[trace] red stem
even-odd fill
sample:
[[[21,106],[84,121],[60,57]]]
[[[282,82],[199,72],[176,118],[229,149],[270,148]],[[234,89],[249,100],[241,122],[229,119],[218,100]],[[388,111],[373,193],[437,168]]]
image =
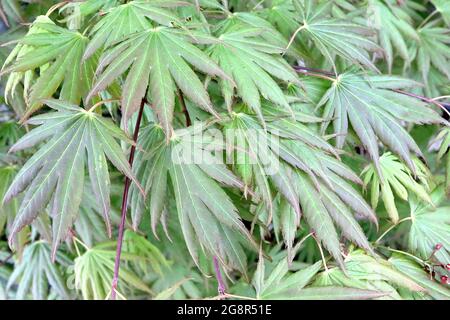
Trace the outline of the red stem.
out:
[[[178,91],[178,97],[179,97],[182,108],[182,110],[185,116],[186,120],[186,125],[188,128],[191,124],[191,121],[186,105],[183,93],[182,92],[179,88]]]
[[[126,219],[128,196],[129,188],[132,181],[126,176],[125,181],[122,203],[121,214],[121,221],[119,227],[119,231],[117,243],[117,249],[116,253],[114,270],[114,274],[112,282],[111,300],[116,300],[116,291],[118,283],[119,277],[120,262],[123,240]],[[138,139],[139,130],[142,118],[145,103],[143,99],[140,107],[138,117],[136,121],[134,132],[133,139],[135,143],[131,148],[129,158],[129,162],[131,168],[133,163],[136,148],[136,144]]]
[[[430,104],[433,104],[439,107],[450,116],[450,114],[448,110],[445,109],[450,108],[450,104],[448,103],[441,103],[429,98],[409,92],[397,89],[392,89],[392,91],[409,96]],[[319,69],[300,66],[293,66],[294,70],[298,72],[306,75],[310,75],[319,74],[327,76],[335,76],[333,73],[325,70]]]
[[[331,72],[324,70],[320,69],[312,68],[301,66],[293,66],[294,70],[298,71],[302,71],[309,72],[317,73],[329,76],[334,76],[336,75],[332,72]]]
[[[222,276],[219,265],[218,260],[216,256],[215,255],[213,259],[215,274],[216,272],[216,276],[218,283],[218,292],[220,296],[224,295],[225,293],[226,287],[224,282]]]

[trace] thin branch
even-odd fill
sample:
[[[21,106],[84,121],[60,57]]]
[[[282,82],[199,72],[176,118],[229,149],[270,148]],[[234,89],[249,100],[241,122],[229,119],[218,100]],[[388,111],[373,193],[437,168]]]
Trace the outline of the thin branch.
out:
[[[8,29],[10,26],[7,18],[5,13],[4,12],[4,11],[1,4],[0,5],[0,18]]]
[[[434,247],[432,252],[426,261],[431,261],[431,259],[435,256],[436,252],[437,252],[442,248],[442,244],[438,243],[438,245],[437,243],[435,247]]]
[[[311,68],[300,66],[293,66],[294,70],[299,73],[303,74],[307,76],[311,76],[321,78],[330,81],[335,81],[337,76],[337,72],[335,73],[319,69]]]
[[[404,255],[405,255],[411,258],[417,262],[422,266],[426,268],[427,272],[429,272],[430,276],[430,280],[434,279],[433,278],[434,267],[435,265],[428,263],[428,261],[427,260],[423,260],[407,252],[406,252],[399,250],[393,249],[389,247],[382,246],[378,246],[379,248],[383,248],[389,250],[389,251]]]
[[[182,108],[182,112],[184,113],[186,120],[186,125],[187,127],[191,126],[191,120],[187,109],[186,104],[183,93],[182,92],[179,88],[178,90],[178,97],[180,101]]]
[[[443,110],[448,116],[450,116],[450,112],[446,109],[449,108],[450,108],[450,104],[440,103],[438,102],[434,99],[432,99],[422,96],[412,93],[401,90],[395,89],[393,91],[415,98],[427,103],[436,105],[437,106]]]
[[[110,299],[115,301],[116,297],[116,290],[118,285],[120,264],[121,255],[123,240],[126,218],[128,198],[128,192],[130,187],[131,181],[127,176],[125,179],[125,184],[123,193],[121,213],[121,221],[119,227],[119,231],[117,243],[116,257],[115,258],[114,274],[112,282],[111,296]],[[135,143],[131,148],[130,153],[129,162],[131,168],[133,163],[139,131],[142,118],[145,101],[146,100],[142,100],[135,126],[134,134],[133,139]]]
[[[393,91],[405,95],[412,97],[427,103],[435,105],[441,109],[450,117],[450,111],[446,108],[450,109],[450,103],[440,103],[436,101],[447,97],[449,96],[445,96],[434,98],[429,98],[409,92],[397,89],[390,89]],[[336,75],[328,71],[319,69],[311,68],[300,66],[293,66],[294,70],[305,75],[313,76],[333,81],[336,79],[332,78]]]
[[[316,73],[326,75],[332,77],[336,76],[335,75],[334,73],[329,71],[313,68],[306,67],[302,66],[294,66],[293,68],[297,71],[303,71]]]
[[[218,292],[220,296],[225,295],[226,291],[226,287],[221,274],[220,268],[217,257],[215,255],[213,259],[215,273],[218,283]]]

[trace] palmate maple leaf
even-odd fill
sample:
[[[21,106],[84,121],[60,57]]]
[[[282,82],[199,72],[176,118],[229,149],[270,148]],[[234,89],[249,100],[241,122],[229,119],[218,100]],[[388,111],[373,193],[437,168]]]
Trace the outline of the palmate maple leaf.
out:
[[[369,53],[375,51],[379,50],[379,47],[367,37],[373,33],[369,28],[359,25],[355,23],[331,17],[329,13],[331,8],[332,1],[326,1],[322,3],[318,3],[313,0],[307,0],[303,1],[297,0],[293,0],[293,4],[297,15],[297,20],[300,25],[292,35],[288,48],[297,37],[304,47],[316,47],[328,62],[332,64],[336,71],[334,59],[336,55],[354,63],[371,69],[377,71],[376,67],[371,60]]]
[[[226,76],[202,51],[190,43],[196,40],[190,31],[180,32],[179,27],[184,28],[183,23],[176,14],[167,9],[191,4],[181,1],[133,1],[114,8],[94,26],[92,31],[93,37],[84,54],[84,60],[101,48],[104,49],[97,71],[97,79],[90,93],[89,98],[105,89],[122,74],[129,70],[122,93],[121,104],[125,127],[129,118],[138,108],[142,99],[145,95],[152,104],[168,138],[171,134],[174,107],[175,103],[175,92],[178,88],[195,103],[210,113],[215,114],[207,93],[199,78],[186,62],[194,66],[201,71],[212,76]],[[195,86],[191,91],[190,86]]]
[[[392,0],[369,0],[367,8],[367,22],[369,26],[374,28],[378,34],[378,42],[384,51],[389,72],[391,71],[395,54],[398,54],[408,65],[412,58],[408,50],[408,41],[414,40],[418,41],[419,37],[413,25],[412,19],[405,10],[405,6],[409,6],[410,0],[403,6],[399,6]]]
[[[314,279],[321,268],[321,263],[317,262],[304,268],[290,272],[286,259],[283,259],[271,268],[271,272],[266,276],[266,268],[264,258],[260,256],[256,271],[252,280],[252,284],[255,289],[257,299],[268,300],[341,300],[368,299],[372,299],[385,296],[387,294],[377,288],[357,288],[349,286],[341,286],[335,283],[324,285],[314,285],[317,281],[313,282]],[[328,269],[324,274],[328,274]],[[315,283],[310,286],[311,282]]]
[[[131,201],[133,225],[136,230],[139,226],[146,204],[150,210],[152,228],[155,233],[159,222],[165,218],[163,213],[167,210],[168,194],[169,186],[175,198],[179,221],[186,245],[195,263],[200,267],[199,262],[200,250],[204,250],[219,259],[224,266],[239,270],[245,274],[247,265],[246,256],[242,246],[250,248],[257,251],[257,246],[251,235],[242,222],[236,207],[227,194],[218,183],[243,190],[244,184],[222,163],[207,162],[214,159],[209,150],[203,150],[203,142],[196,139],[195,133],[203,127],[202,125],[183,130],[176,130],[169,144],[165,143],[163,129],[159,126],[152,124],[141,131],[142,152],[138,151],[136,157],[136,162],[133,169],[149,195],[148,201],[144,199],[133,186],[131,192]],[[205,162],[195,163],[190,163],[188,158],[194,155],[202,157]],[[192,145],[192,150],[182,148]]]
[[[348,71],[341,74],[334,80],[317,105],[323,109],[322,114],[323,119],[332,119],[334,130],[336,134],[336,147],[343,148],[350,126],[354,130],[373,161],[381,178],[383,173],[379,166],[379,154],[378,139],[400,157],[415,174],[416,169],[409,153],[422,154],[416,143],[402,125],[402,122],[422,124],[446,124],[445,120],[427,104],[416,99],[391,90],[418,85],[413,81],[407,80],[400,77],[384,76],[366,76],[356,72]],[[326,121],[322,126],[322,133],[328,126],[330,121]]]
[[[26,102],[28,99],[28,95],[30,87],[34,78],[34,70],[28,70],[23,72],[11,72],[5,85],[5,102],[15,97],[17,88],[22,81],[23,83],[23,97]],[[2,70],[9,65],[14,61],[19,59],[26,54],[33,50],[33,47],[23,44],[18,43],[14,48],[5,60]],[[44,29],[39,28],[39,24],[44,23],[48,23],[52,24],[54,22],[46,16],[38,16],[35,20],[31,25],[27,33],[29,35],[39,33],[45,33],[49,32]]]
[[[409,235],[409,249],[424,260],[435,259],[444,266],[450,263],[450,240],[448,236],[450,229],[450,207],[446,199],[444,186],[440,185],[434,189],[431,195],[432,200],[437,208],[429,204],[421,202],[416,198],[413,198],[410,203],[411,213],[411,227]]]
[[[428,87],[428,79],[430,72],[430,68],[433,67],[450,79],[450,69],[449,65],[450,59],[450,32],[448,28],[439,27],[435,21],[425,25],[418,30],[418,41],[412,45],[412,49],[417,58],[417,65],[419,70],[421,70],[423,81]]]
[[[416,169],[416,180],[414,179],[410,169],[395,156],[388,151],[380,157],[380,167],[383,173],[384,183],[381,183],[381,180],[373,164],[366,167],[361,174],[364,178],[364,190],[369,184],[371,187],[371,197],[372,207],[376,210],[381,192],[381,197],[389,216],[393,223],[397,223],[399,219],[399,214],[395,202],[394,195],[394,191],[397,196],[407,202],[409,193],[413,193],[421,200],[433,205],[432,201],[429,195],[429,187],[427,184],[427,178],[431,175],[425,165],[416,158],[412,159]],[[417,179],[421,182],[416,182]]]
[[[347,167],[338,160],[334,148],[303,124],[288,118],[280,119],[267,117],[267,133],[255,117],[242,113],[236,113],[229,119],[223,121],[225,132],[232,131],[229,139],[233,147],[230,156],[234,169],[246,185],[251,187],[270,213],[266,223],[270,223],[272,214],[280,215],[281,227],[286,245],[290,255],[293,245],[293,233],[298,229],[301,215],[305,217],[307,222],[337,261],[342,263],[338,237],[334,222],[340,227],[343,235],[368,251],[373,252],[359,225],[353,216],[352,211],[357,212],[372,222],[377,223],[376,216],[370,207],[346,180],[361,184],[358,177]],[[290,204],[274,212],[273,208],[273,188]]]
[[[103,300],[108,298],[111,293],[111,282],[114,272],[114,263],[116,254],[114,242],[105,242],[88,249],[81,255],[75,259],[74,264],[75,288],[80,291],[84,299]],[[122,293],[133,288],[145,292],[148,294],[152,292],[143,279],[139,278],[133,270],[121,269],[119,276],[120,281],[116,290]],[[120,256],[123,263],[127,262],[132,263],[142,261],[142,258],[132,253],[125,252]]]
[[[430,278],[430,274],[425,271],[422,265],[417,262],[416,257],[410,257],[408,253],[399,252],[392,255],[389,259],[389,263],[396,269],[413,280],[422,287],[426,289],[426,293],[435,299],[440,300],[446,300],[450,299],[450,289],[436,281],[432,278]]]
[[[181,25],[179,18],[173,13],[166,9],[188,4],[180,1],[160,1],[133,1],[113,8],[107,11],[104,17],[99,20],[89,33],[93,36],[84,53],[84,59],[90,57],[94,52],[103,47],[107,48],[131,34],[146,30],[152,26],[150,20],[169,27],[175,24]],[[99,1],[88,1],[86,4],[90,2],[92,6],[99,5]]]
[[[61,12],[67,12],[67,16],[64,21],[67,21],[67,25],[70,26],[74,22],[79,22],[83,20],[83,18],[89,17],[90,15],[98,13],[103,13],[106,11],[119,5],[121,1],[119,0],[89,0],[81,2],[70,2],[61,8]]]
[[[323,287],[332,286],[337,286],[355,288],[366,290],[372,290],[384,292],[386,297],[390,298],[399,299],[400,297],[396,289],[397,287],[406,289],[415,292],[423,292],[425,289],[408,276],[403,274],[395,269],[389,262],[379,257],[375,258],[367,255],[360,250],[349,249],[350,251],[345,259],[345,263],[347,274],[338,268],[331,268],[318,275],[313,284],[315,286]]]
[[[288,41],[271,23],[260,16],[259,12],[255,13],[249,12],[234,12],[233,15],[229,15],[226,19],[224,19],[217,24],[216,28],[216,32],[220,33],[224,33],[228,30],[232,30],[236,31],[240,28],[245,29],[260,29],[259,36],[267,42],[275,46],[281,47],[283,48],[287,45]]]
[[[40,68],[40,75],[36,82],[31,86],[29,98],[29,105],[23,118],[27,118],[42,106],[41,100],[47,98],[51,98],[61,86],[59,98],[74,104],[79,104],[82,98],[85,98],[91,85],[91,81],[94,73],[96,57],[94,57],[83,62],[82,57],[88,42],[88,38],[77,32],[71,31],[57,26],[50,22],[37,23],[33,26],[40,29],[42,31],[31,33],[20,40],[19,45],[28,46],[24,54],[16,55],[20,52],[13,52],[13,56],[10,57],[10,63],[17,56],[17,60],[9,66],[4,66],[0,74],[13,73],[30,71]]]
[[[33,243],[25,248],[22,260],[16,264],[14,271],[8,281],[7,287],[10,288],[16,284],[18,285],[16,298],[21,300],[26,298],[29,293],[34,300],[41,300],[48,299],[52,291],[63,299],[70,299],[71,295],[64,278],[62,269],[59,263],[66,267],[71,262],[68,258],[60,254],[56,257],[57,263],[51,260],[51,247],[45,241],[41,240]]]
[[[32,147],[43,141],[48,140],[25,164],[17,174],[4,197],[5,203],[25,190],[25,194],[18,211],[11,231],[10,240],[25,226],[30,224],[49,204],[50,208],[49,213],[53,219],[53,239],[52,256],[54,257],[59,243],[65,239],[73,222],[76,218],[82,198],[85,176],[85,163],[87,163],[89,175],[93,191],[102,209],[102,213],[106,223],[109,235],[112,231],[109,220],[110,200],[110,184],[107,161],[107,157],[114,166],[141,187],[134,177],[129,164],[116,140],[117,138],[129,143],[133,143],[125,134],[111,122],[92,111],[87,111],[77,106],[56,100],[45,100],[46,105],[58,111],[48,113],[31,118],[28,123],[39,126],[24,136],[9,150],[13,152]]]
[[[235,81],[237,93],[242,99],[258,116],[263,123],[264,121],[261,108],[261,96],[287,110],[291,110],[287,99],[283,91],[277,83],[272,77],[294,84],[300,84],[298,77],[293,69],[289,66],[287,62],[278,55],[284,51],[281,47],[268,43],[260,35],[265,33],[265,29],[261,28],[256,28],[242,27],[242,24],[235,24],[230,27],[226,28],[224,32],[220,34],[218,43],[208,49],[211,56],[220,66]],[[229,79],[221,79],[219,82],[227,107],[231,112],[234,92],[234,83]]]
[[[293,6],[292,1],[280,0],[275,0],[277,1],[272,1],[272,5],[264,8],[259,13],[262,17],[276,27],[277,31],[278,29],[284,37],[290,37],[295,31],[298,26],[298,24],[296,20],[298,16],[295,11]]]
[[[133,35],[108,50],[102,55],[97,72],[98,77],[90,92],[90,98],[104,89],[130,68],[123,87],[121,102],[125,123],[141,104],[142,98],[146,95],[151,102],[167,137],[171,136],[173,114],[175,102],[175,91],[179,88],[183,94],[203,109],[216,116],[217,114],[212,105],[208,94],[200,79],[188,63],[208,75],[229,78],[206,54],[187,40],[196,41],[179,29],[159,26]]]

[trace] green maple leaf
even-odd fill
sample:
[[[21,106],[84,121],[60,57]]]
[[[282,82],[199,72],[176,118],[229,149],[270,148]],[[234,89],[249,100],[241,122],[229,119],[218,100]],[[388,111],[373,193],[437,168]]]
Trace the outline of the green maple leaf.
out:
[[[287,45],[288,41],[270,22],[261,17],[255,13],[251,12],[235,12],[234,14],[229,16],[216,25],[216,29],[219,34],[225,33],[229,30],[232,31],[236,31],[240,28],[245,29],[260,29],[259,38],[263,39],[267,42],[276,46],[283,48]]]
[[[254,275],[252,283],[256,291],[256,298],[264,300],[309,300],[313,299],[324,300],[335,300],[372,299],[387,295],[380,290],[371,290],[347,287],[340,287],[335,285],[323,286],[313,286],[309,285],[321,268],[321,261],[294,272],[290,272],[288,266],[286,259],[282,259],[278,264],[273,267],[270,273],[266,276],[264,260],[261,255]]]
[[[450,59],[450,50],[449,46],[450,42],[450,36],[447,28],[436,26],[436,22],[430,22],[418,30],[418,34],[419,38],[417,43],[412,47],[417,57],[417,63],[419,70],[421,70],[424,83],[428,85],[428,81],[431,65],[450,79],[450,67],[448,66]]]
[[[277,0],[272,2],[272,6],[265,8],[261,11],[261,16],[263,17],[272,24],[287,38],[292,36],[292,35],[298,27],[297,19],[298,15],[295,11],[292,1],[281,0]]]
[[[222,1],[218,0],[187,0],[190,2],[195,5],[205,9],[214,9],[223,11],[225,8]]]
[[[298,15],[291,1],[281,0],[275,0],[277,1],[272,1],[271,6],[265,8],[260,11],[259,15],[276,27],[276,28],[286,39],[290,39],[298,28]],[[309,61],[314,61],[314,53],[308,48],[306,44],[299,41],[294,41],[290,47],[286,54],[293,54],[306,59]],[[283,47],[285,48],[288,42],[287,40]]]
[[[273,205],[272,188],[276,189],[290,205],[278,210],[281,228],[289,251],[293,248],[293,233],[299,226],[300,218],[303,214],[311,228],[316,232],[318,237],[337,260],[342,263],[337,232],[334,223],[342,229],[342,234],[370,252],[370,246],[361,228],[354,218],[352,212],[356,212],[376,223],[377,219],[371,208],[345,179],[361,184],[360,179],[347,167],[331,155],[337,156],[333,147],[302,124],[288,119],[267,121],[267,131],[252,117],[243,113],[237,113],[225,126],[225,131],[232,130],[233,134],[229,142],[234,146],[230,156],[234,167],[246,186],[250,186],[255,192],[260,201],[264,203],[269,213],[266,223],[270,223],[270,217],[274,214]],[[318,192],[321,196],[317,197]]]
[[[406,255],[395,253],[389,260],[393,267],[404,274],[412,279],[421,286],[426,289],[427,294],[438,300],[446,300],[450,299],[450,290],[433,279],[430,279],[430,275],[424,270],[422,266],[415,261],[409,258]]]
[[[371,185],[371,197],[372,207],[376,210],[381,192],[381,197],[388,213],[393,223],[398,223],[399,216],[394,197],[394,190],[396,195],[404,201],[408,201],[408,191],[413,193],[418,196],[421,200],[433,204],[429,192],[429,187],[427,183],[427,179],[431,174],[424,164],[417,159],[413,159],[415,167],[417,168],[416,172],[417,178],[421,183],[416,182],[409,168],[405,165],[395,156],[388,152],[379,157],[380,166],[384,180],[383,184],[373,164],[366,167],[361,174],[364,176],[364,188]]]
[[[11,72],[5,85],[5,102],[9,103],[10,102],[14,105],[13,101],[10,101],[14,98],[17,93],[19,84],[22,82],[23,84],[23,93],[24,101],[28,102],[28,98],[29,92],[34,80],[35,76],[33,70],[28,70],[26,71],[21,71]],[[20,59],[31,51],[33,51],[33,47],[25,44],[20,43],[15,46],[6,59],[2,67],[2,71],[10,64],[16,60]],[[27,35],[37,34],[42,33],[49,33],[44,29],[40,28],[39,25],[43,23],[48,23],[53,24],[53,21],[46,16],[38,16],[35,20],[31,25],[27,33]],[[45,65],[41,68],[45,69]]]
[[[434,209],[431,205],[419,202],[416,198],[410,201],[412,222],[409,237],[409,247],[412,252],[426,260],[432,258],[437,260],[444,266],[450,263],[450,240],[448,236],[450,229],[450,206],[445,206],[445,190],[443,186],[438,186],[431,195],[433,203],[438,207]],[[442,245],[442,249],[436,250],[438,244]]]
[[[214,160],[209,151],[203,149],[203,142],[196,140],[197,125],[187,130],[176,130],[169,145],[164,144],[164,132],[159,126],[149,125],[141,134],[143,154],[138,151],[134,168],[136,175],[142,182],[149,195],[148,203],[133,189],[131,196],[131,200],[133,224],[136,229],[140,223],[145,205],[149,205],[152,227],[155,233],[157,224],[164,218],[163,212],[167,209],[168,189],[170,185],[175,198],[178,217],[183,235],[189,252],[197,265],[199,260],[200,248],[215,256],[226,266],[246,272],[246,256],[241,245],[257,250],[257,246],[249,232],[242,222],[237,209],[225,191],[220,187],[219,183],[243,189],[244,185],[223,163],[189,163],[189,157],[202,155],[206,160]],[[182,149],[193,144],[192,154],[189,149]]]
[[[358,250],[350,250],[345,259],[345,263],[347,274],[345,274],[338,268],[330,268],[317,276],[313,284],[315,286],[339,286],[353,288],[357,288],[361,290],[371,290],[385,292],[384,296],[380,296],[381,299],[402,299],[397,291],[396,287],[404,288],[414,292],[423,292],[425,289],[410,277],[396,270],[390,262],[380,258],[376,258],[369,256]]]
[[[87,163],[90,180],[95,196],[101,207],[103,215],[110,235],[109,209],[110,211],[109,180],[107,158],[112,162],[114,166],[135,182],[139,186],[131,171],[130,166],[116,140],[120,139],[130,143],[130,139],[118,128],[112,123],[92,111],[87,111],[77,106],[55,100],[45,100],[46,104],[57,111],[34,117],[29,120],[29,124],[40,125],[21,138],[11,149],[12,152],[17,151],[34,146],[43,141],[49,139],[25,164],[17,174],[4,197],[5,203],[22,192],[26,191],[16,216],[11,232],[10,239],[25,226],[33,221],[46,207],[50,204],[50,214],[53,218],[53,244],[52,253],[54,257],[58,244],[65,239],[72,224],[78,215],[78,211],[82,198],[85,176],[85,163]]]
[[[219,67],[204,53],[187,40],[193,40],[178,29],[159,26],[155,28],[151,28],[131,36],[105,52],[100,60],[99,65],[98,77],[90,93],[90,97],[103,90],[121,75],[130,69],[125,81],[122,92],[121,104],[125,121],[139,108],[143,97],[147,95],[166,134],[167,138],[171,136],[173,115],[175,100],[175,92],[178,88],[191,100],[203,109],[214,115],[218,116],[212,105],[206,89],[197,75],[186,62],[194,66],[199,70],[212,76],[227,77]]]
[[[59,298],[64,299],[70,299],[70,294],[65,282],[62,271],[59,265],[60,263],[67,266],[68,261],[64,256],[58,255],[56,259],[58,264],[52,262],[50,252],[50,247],[45,241],[36,241],[26,247],[21,261],[16,264],[15,268],[8,281],[7,287],[10,288],[17,283],[18,285],[15,298],[20,300],[25,299],[27,295],[31,293],[33,300],[42,300],[47,299],[50,291],[57,293]]]
[[[342,19],[331,18],[329,14],[332,2],[328,1],[318,4],[313,0],[299,1],[301,0],[294,0],[293,4],[298,15],[297,20],[301,25],[297,29],[291,37],[291,41],[298,37],[305,47],[309,47],[311,42],[333,66],[336,70],[334,59],[335,54],[345,59],[376,71],[377,69],[370,59],[369,52],[378,50],[380,48],[367,37],[372,33],[370,29]]]
[[[265,263],[263,257],[260,257],[253,279],[252,283],[256,290],[256,297],[260,299],[276,299],[277,297],[281,297],[294,290],[300,293],[303,288],[310,283],[312,279],[320,270],[322,266],[321,262],[318,262],[294,273],[289,273],[289,268],[287,259],[281,259],[272,269],[268,276],[265,276],[266,272]]]
[[[75,281],[75,288],[80,291],[85,300],[93,299],[98,300],[106,299],[111,293],[111,285],[113,277],[116,252],[115,247],[115,243],[108,242],[99,244],[92,248],[87,248],[83,254],[75,259],[74,269]],[[119,279],[117,291],[121,298],[124,291],[135,288],[148,294],[152,292],[142,279],[141,279],[132,271],[122,267],[119,273]],[[142,258],[135,255],[124,251],[121,256],[122,262],[136,262]]]
[[[303,124],[284,119],[273,120],[267,123],[267,128],[271,134],[266,136],[261,125],[254,117],[243,112],[239,112],[234,114],[223,123],[225,131],[230,133],[229,139],[236,147],[229,156],[233,158],[233,163],[236,170],[242,178],[244,183],[248,186],[252,185],[257,189],[259,194],[270,209],[272,199],[267,177],[272,175],[272,180],[290,202],[295,209],[299,212],[298,200],[295,200],[292,191],[294,189],[289,181],[289,168],[277,167],[279,156],[288,163],[307,172],[314,178],[318,176],[325,178],[323,167],[319,164],[315,166],[310,159],[291,147],[301,148],[311,146],[329,153],[335,153],[333,147],[319,137],[317,137]],[[295,146],[290,145],[288,139],[298,140]],[[286,138],[285,144],[277,141],[278,137]],[[270,117],[266,112],[264,116],[270,121]],[[275,150],[267,148],[272,143]],[[272,172],[275,169],[280,169],[279,173]],[[264,106],[264,112],[268,108]],[[280,187],[282,184],[286,188]]]
[[[351,126],[372,159],[379,174],[382,178],[379,162],[379,150],[377,138],[401,158],[415,174],[416,170],[410,152],[421,155],[421,151],[413,139],[400,123],[403,121],[420,124],[445,123],[438,113],[422,102],[416,99],[391,90],[414,86],[415,82],[398,77],[386,76],[366,76],[349,71],[339,75],[317,105],[323,108],[322,118],[327,119],[334,118],[333,122],[334,132],[339,135],[336,138],[336,146],[341,149],[345,142],[348,131]],[[331,121],[326,121],[322,126],[323,133]]]
[[[161,251],[157,247],[144,237],[130,230],[126,230],[124,234],[123,250],[129,254],[134,255],[141,258],[133,263],[139,271],[144,274],[150,269],[154,270],[159,276],[164,276],[163,272],[163,268],[168,268],[170,267],[169,263],[166,259]]]
[[[18,45],[26,45],[27,49],[25,54],[17,55],[17,60],[11,65],[3,69],[1,74],[12,72],[24,72],[40,68],[40,75],[30,89],[29,105],[24,117],[25,119],[42,106],[41,100],[45,98],[51,98],[56,91],[61,87],[59,99],[76,104],[79,104],[82,98],[85,98],[91,85],[91,80],[94,73],[94,69],[95,57],[83,62],[82,57],[88,42],[88,38],[78,33],[57,26],[49,22],[36,24],[35,27],[47,32],[35,32],[28,35],[21,39]]]
[[[368,25],[378,31],[378,41],[384,51],[389,70],[391,71],[395,53],[398,53],[403,60],[408,64],[409,64],[412,59],[408,50],[408,40],[419,40],[419,35],[412,25],[413,23],[412,19],[404,9],[404,8],[393,3],[395,1],[375,0],[369,0],[367,10]]]
[[[180,1],[132,1],[130,2],[110,9],[91,30],[92,39],[86,49],[84,55],[84,59],[88,58],[96,51],[102,47],[107,48],[122,40],[128,35],[146,30],[152,27],[150,20],[169,27],[175,24],[181,25],[179,18],[173,13],[164,8],[171,8],[187,4]],[[100,1],[95,0],[81,4],[86,5],[98,6]]]
[[[288,100],[280,87],[272,77],[277,78],[288,83],[299,84],[299,80],[295,72],[282,57],[275,55],[283,52],[283,48],[266,42],[260,35],[264,33],[266,29],[260,28],[242,28],[241,24],[236,24],[226,30],[226,32],[220,34],[218,43],[208,49],[211,56],[229,76],[230,75],[236,84],[237,93],[242,99],[259,117],[264,122],[261,109],[261,96],[290,111]],[[219,82],[227,107],[231,111],[233,101],[234,89],[234,83],[229,79],[221,79]]]
[[[61,10],[73,9],[72,18],[78,17],[79,16],[84,17],[98,12],[103,13],[107,10],[109,10],[119,5],[120,0],[85,0],[87,1],[79,2],[69,3],[64,6]]]

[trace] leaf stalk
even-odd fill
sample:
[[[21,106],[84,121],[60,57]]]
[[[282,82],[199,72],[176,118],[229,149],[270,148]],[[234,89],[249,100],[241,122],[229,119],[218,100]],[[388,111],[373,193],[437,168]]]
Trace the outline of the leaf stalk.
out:
[[[119,227],[119,232],[117,242],[117,247],[115,260],[114,273],[112,284],[110,300],[116,300],[116,291],[118,284],[119,277],[120,263],[124,233],[126,218],[128,198],[128,194],[131,183],[131,180],[126,176],[125,182],[122,201],[121,214],[121,221]],[[135,143],[131,148],[129,158],[129,163],[131,168],[133,163],[140,126],[142,118],[145,101],[146,100],[142,100],[135,126],[133,140]]]

